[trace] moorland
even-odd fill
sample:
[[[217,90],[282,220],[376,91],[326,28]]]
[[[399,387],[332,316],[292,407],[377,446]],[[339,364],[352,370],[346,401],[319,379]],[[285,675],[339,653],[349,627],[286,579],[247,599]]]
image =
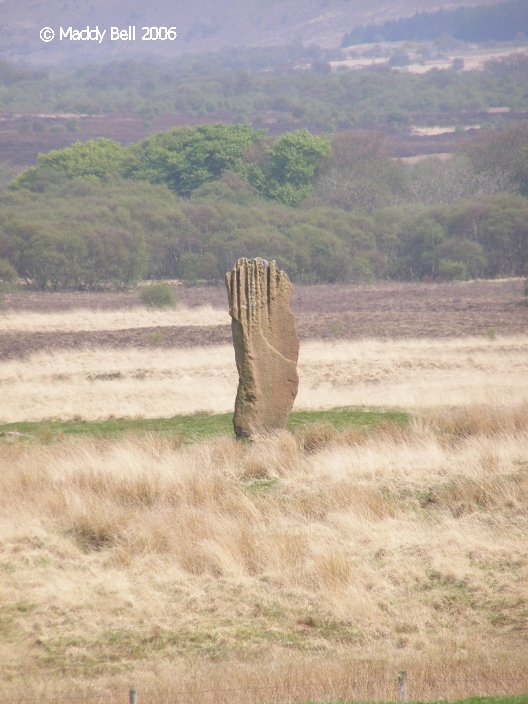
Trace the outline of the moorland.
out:
[[[0,454],[2,690],[3,697],[93,701],[125,696],[132,685],[153,703],[206,697],[213,702],[275,699],[395,699],[398,670],[407,670],[413,699],[520,693],[526,690],[525,631],[528,440],[526,307],[520,280],[496,282],[299,287],[294,298],[301,332],[300,391],[289,430],[245,444],[234,440],[229,422],[237,380],[232,347],[224,337],[208,345],[205,328],[228,336],[226,307],[217,288],[179,287],[180,304],[173,312],[140,308],[138,295],[115,292],[85,294],[18,291],[9,297],[0,316],[2,335],[19,335],[27,342],[3,361]],[[64,344],[63,334],[85,335],[72,345]],[[201,332],[196,341],[186,337],[194,325]],[[126,347],[117,340],[130,331]]]
[[[426,39],[431,18],[419,16],[374,30],[329,18],[332,0],[309,23],[322,42],[242,47],[169,59],[114,56],[90,63],[78,54],[55,66],[39,63],[45,48],[26,43],[24,56],[1,55],[0,84],[0,696],[3,701],[105,702],[125,700],[131,686],[153,704],[172,702],[388,701],[398,698],[398,672],[407,671],[409,699],[452,700],[481,695],[505,695],[500,704],[525,704],[528,685],[526,654],[528,491],[528,155],[526,38],[517,31],[518,0],[434,16],[451,30]],[[232,438],[231,416],[237,380],[223,277],[239,256],[275,258],[295,282],[293,302],[301,344],[299,393],[286,430],[241,443]],[[280,17],[278,3],[256,3],[269,20],[266,32],[281,25],[285,36],[313,5],[294,1],[289,18]],[[366,24],[380,8],[390,20],[415,11],[416,2],[378,3],[337,3],[363,9]],[[178,305],[164,310],[143,305],[158,282]],[[0,8],[15,24],[27,5],[4,0]],[[222,36],[201,25],[194,39],[212,45]],[[378,31],[405,33],[397,42],[387,42]]]

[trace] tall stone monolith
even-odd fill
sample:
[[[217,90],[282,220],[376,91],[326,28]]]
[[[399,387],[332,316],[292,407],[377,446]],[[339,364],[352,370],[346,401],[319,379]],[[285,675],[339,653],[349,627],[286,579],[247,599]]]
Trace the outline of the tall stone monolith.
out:
[[[270,262],[260,258],[252,259],[243,258],[237,261],[232,271],[226,274],[226,282],[232,326],[232,334],[239,379],[233,422],[236,436],[242,438],[277,429],[285,428],[298,388],[297,364],[299,348],[294,315],[290,306],[292,286],[286,273],[278,268],[274,260]]]

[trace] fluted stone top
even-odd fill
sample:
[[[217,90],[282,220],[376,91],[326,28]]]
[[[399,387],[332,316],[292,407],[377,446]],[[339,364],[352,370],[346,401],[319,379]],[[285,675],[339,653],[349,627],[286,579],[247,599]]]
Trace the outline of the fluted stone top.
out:
[[[231,317],[240,321],[245,317],[249,323],[255,322],[258,309],[263,306],[270,307],[279,295],[291,300],[292,287],[287,274],[278,268],[274,259],[270,262],[262,258],[249,259],[240,257],[231,271],[226,273],[226,285],[228,293],[229,309]]]

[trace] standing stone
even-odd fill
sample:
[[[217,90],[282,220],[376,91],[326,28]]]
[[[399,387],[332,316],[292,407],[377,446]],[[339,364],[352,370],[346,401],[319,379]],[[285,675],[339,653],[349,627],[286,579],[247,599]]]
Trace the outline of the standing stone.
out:
[[[275,261],[268,262],[262,258],[250,259],[243,258],[237,261],[232,271],[226,274],[229,308],[232,319],[232,334],[239,379],[233,422],[236,436],[242,438],[273,430],[286,428],[287,422],[298,388],[297,364],[299,348],[294,316],[290,306],[292,286],[286,273],[278,268]]]

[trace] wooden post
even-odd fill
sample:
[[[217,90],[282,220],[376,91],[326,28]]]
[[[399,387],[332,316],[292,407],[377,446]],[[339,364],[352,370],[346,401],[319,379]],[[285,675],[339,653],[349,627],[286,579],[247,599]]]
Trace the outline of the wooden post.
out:
[[[137,690],[135,689],[130,689],[129,692],[129,704],[137,704]]]
[[[405,704],[407,701],[407,675],[406,671],[400,671],[398,676],[399,692],[400,703],[401,702]]]

